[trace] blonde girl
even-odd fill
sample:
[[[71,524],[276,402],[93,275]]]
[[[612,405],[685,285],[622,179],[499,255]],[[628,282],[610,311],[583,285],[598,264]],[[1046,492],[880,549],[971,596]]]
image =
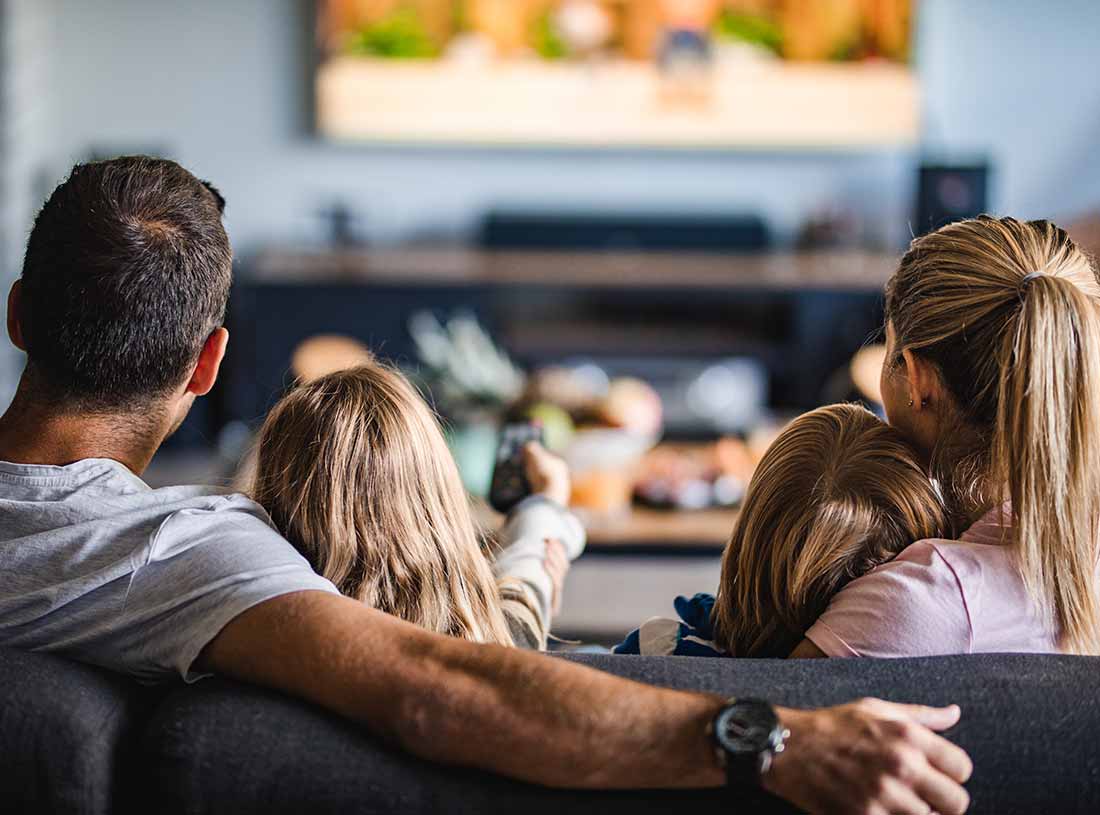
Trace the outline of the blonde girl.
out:
[[[253,496],[319,574],[329,579],[343,594],[435,632],[479,642],[544,647],[555,590],[554,563],[547,564],[547,540],[576,558],[585,543],[580,523],[560,505],[568,494],[568,475],[563,466],[539,449],[530,452],[528,473],[541,494],[528,499],[512,512],[499,537],[504,548],[494,563],[483,552],[468,499],[434,414],[402,375],[376,362],[318,378],[294,389],[274,407],[263,426],[258,443]]]
[[[620,653],[756,657],[787,657],[842,586],[888,561],[915,540],[943,534],[947,520],[940,497],[906,438],[865,409],[854,405],[832,405],[805,414],[788,425],[769,448],[755,471],[724,556],[718,594],[675,599],[680,620],[650,619],[615,650]]]
[[[906,549],[896,560],[842,590],[796,651],[797,656],[905,655],[1002,651],[1100,654],[1100,590],[1097,573],[1100,532],[1100,288],[1095,267],[1063,230],[1049,222],[985,217],[952,224],[914,241],[886,289],[888,353],[881,378],[888,419],[915,444],[928,471],[942,485],[956,529],[966,530],[955,540],[923,540]]]

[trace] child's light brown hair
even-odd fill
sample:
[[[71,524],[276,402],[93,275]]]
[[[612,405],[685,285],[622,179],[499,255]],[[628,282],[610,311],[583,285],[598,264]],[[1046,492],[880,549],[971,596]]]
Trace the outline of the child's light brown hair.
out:
[[[279,402],[267,418],[260,434],[253,498],[265,508],[279,528],[319,574],[329,579],[342,593],[432,631],[475,641],[513,645],[489,563],[482,551],[469,503],[454,461],[432,411],[402,374],[376,363],[334,373],[296,387]]]
[[[947,515],[940,497],[905,437],[865,409],[854,405],[832,405],[804,414],[788,425],[766,452],[749,485],[744,503],[723,558],[721,582],[714,612],[716,642],[734,656],[786,657],[828,605],[829,600],[848,582],[892,558],[916,540],[943,536],[947,530]]]

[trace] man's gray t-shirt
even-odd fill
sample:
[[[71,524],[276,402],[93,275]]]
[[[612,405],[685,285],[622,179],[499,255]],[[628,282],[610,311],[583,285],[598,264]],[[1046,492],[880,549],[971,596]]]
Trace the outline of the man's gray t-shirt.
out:
[[[117,461],[88,458],[63,467],[0,463],[0,646],[54,652],[152,681],[199,678],[191,666],[204,647],[236,616],[265,600],[306,589],[337,593],[273,527],[261,507],[240,494],[218,494],[207,487],[174,487],[154,490]]]

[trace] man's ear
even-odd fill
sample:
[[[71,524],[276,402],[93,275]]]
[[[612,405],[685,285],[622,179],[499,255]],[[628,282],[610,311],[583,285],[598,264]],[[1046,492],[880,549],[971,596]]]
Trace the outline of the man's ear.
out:
[[[922,357],[907,349],[902,352],[906,373],[908,394],[912,408],[916,411],[938,403],[943,395],[942,384],[939,373],[934,365]]]
[[[226,328],[220,326],[207,338],[201,351],[194,371],[185,391],[198,396],[204,396],[212,389],[217,379],[218,373],[225,354],[229,336]]]
[[[21,351],[26,351],[21,315],[22,293],[21,288],[22,280],[17,280],[13,284],[9,293],[7,308],[7,327],[9,336],[13,344]]]

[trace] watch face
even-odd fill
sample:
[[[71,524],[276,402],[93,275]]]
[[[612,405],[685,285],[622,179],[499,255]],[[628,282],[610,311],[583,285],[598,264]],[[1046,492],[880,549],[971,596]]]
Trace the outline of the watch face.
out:
[[[728,752],[735,755],[756,755],[774,749],[781,738],[779,722],[773,708],[767,702],[745,699],[731,704],[720,713],[715,723],[715,735],[721,746]]]

